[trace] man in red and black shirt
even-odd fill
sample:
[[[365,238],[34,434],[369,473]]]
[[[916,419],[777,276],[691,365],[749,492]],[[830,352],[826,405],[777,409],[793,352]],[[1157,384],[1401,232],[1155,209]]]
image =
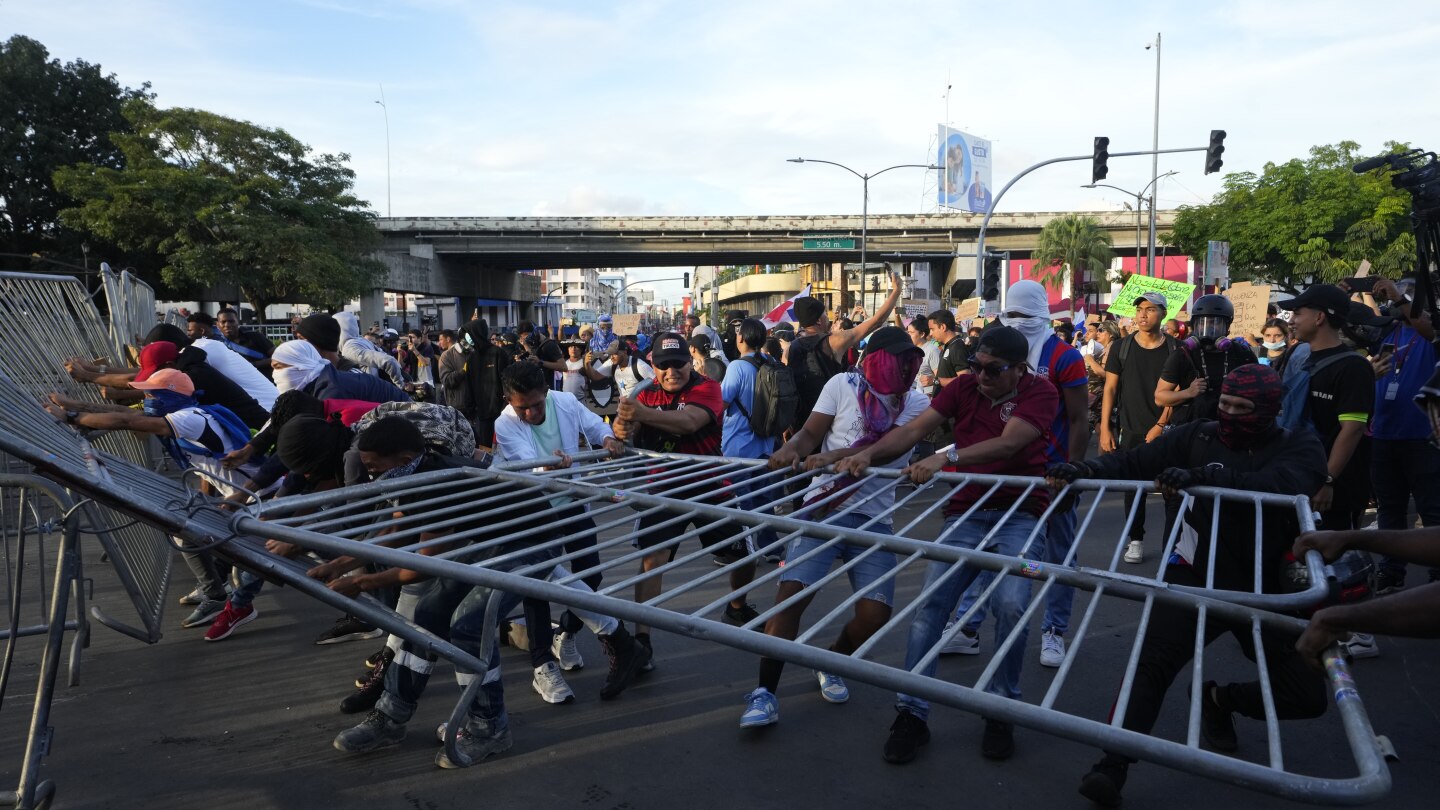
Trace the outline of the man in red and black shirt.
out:
[[[954,419],[954,448],[911,464],[903,471],[914,483],[923,484],[942,469],[964,473],[1039,477],[1045,470],[1050,430],[1061,403],[1054,384],[1028,367],[1029,343],[1014,327],[1002,326],[983,333],[968,375],[960,375],[940,392],[924,414],[888,433],[876,443],[837,464],[837,469],[860,477],[868,467],[909,453],[919,439],[946,419]],[[1038,559],[1045,544],[1044,527],[1037,525],[1051,498],[1045,486],[1005,486],[991,493],[991,485],[975,483],[959,489],[945,507],[946,523],[937,543],[1030,559]],[[907,643],[906,669],[912,671],[941,642],[944,629],[960,597],[982,570],[967,564],[956,575],[950,562],[931,561],[922,591],[929,595],[912,620]],[[897,716],[884,749],[884,758],[891,763],[908,763],[929,740],[927,702],[918,696],[897,695]],[[1030,599],[1030,580],[1013,575],[1005,577],[992,595],[988,606],[996,620],[997,641],[1008,637],[1020,621]],[[1020,700],[1020,681],[1027,631],[1022,627],[986,690],[994,695]],[[1009,722],[986,719],[981,754],[991,759],[1006,759],[1013,753],[1013,730]],[[927,677],[935,675],[938,655],[917,673]],[[1019,499],[1018,509],[1007,515]]]
[[[687,341],[677,333],[663,333],[656,338],[650,359],[656,375],[653,384],[620,401],[613,431],[616,437],[641,449],[696,455],[720,455],[724,404],[719,383],[694,371]],[[707,524],[709,519],[698,516],[657,529],[661,525],[678,517],[674,512],[660,510],[637,519],[636,541],[640,548],[655,550],[643,558],[641,571],[649,575],[635,584],[635,601],[641,604],[661,595],[662,573],[649,573],[674,559],[678,543],[667,542],[670,537]],[[701,543],[723,561],[734,562],[753,549],[724,547],[736,526],[723,524],[699,533]],[[759,615],[742,597],[732,601],[725,611],[725,622],[740,626]],[[754,578],[754,561],[733,567],[729,575],[732,591],[743,591]],[[682,483],[674,493],[678,497],[692,497],[702,490],[693,483]],[[636,637],[649,648],[651,644],[648,626],[637,625]],[[704,488],[713,488],[716,482],[705,482]],[[721,493],[720,500],[734,496]]]

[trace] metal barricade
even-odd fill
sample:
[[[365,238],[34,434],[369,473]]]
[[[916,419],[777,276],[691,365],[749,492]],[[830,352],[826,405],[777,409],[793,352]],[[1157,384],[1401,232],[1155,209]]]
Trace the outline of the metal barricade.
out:
[[[84,609],[85,595],[78,535],[79,519],[67,494],[56,484],[33,476],[0,474],[0,530],[3,534],[3,553],[8,619],[0,634],[6,645],[0,664],[0,705],[5,700],[22,638],[44,637],[45,643],[40,655],[28,732],[23,736],[24,748],[17,786],[12,793],[0,794],[0,804],[31,808],[47,806],[55,791],[53,782],[39,779],[41,759],[49,752],[53,734],[50,711],[67,631],[73,633],[68,659],[68,685],[77,686],[81,650],[88,645],[89,629]]]
[[[55,421],[38,407],[54,391],[86,403],[102,403],[99,387],[74,381],[64,368],[67,359],[109,357],[114,351],[106,325],[81,283],[76,278],[17,273],[0,273],[0,342],[12,349],[0,354],[0,405],[21,435],[37,430],[44,436]],[[141,628],[134,628],[96,610],[94,618],[112,628],[150,643],[159,639],[165,592],[173,558],[166,543],[149,527],[137,524],[127,516],[88,503],[81,508],[85,524],[94,529],[139,613]],[[95,449],[146,466],[154,465],[156,457],[154,441],[123,430],[94,437]]]
[[[115,272],[107,263],[102,263],[100,276],[106,296],[109,319],[109,337],[117,363],[128,363],[130,347],[138,348],[145,335],[157,324],[154,289],[128,271]]]

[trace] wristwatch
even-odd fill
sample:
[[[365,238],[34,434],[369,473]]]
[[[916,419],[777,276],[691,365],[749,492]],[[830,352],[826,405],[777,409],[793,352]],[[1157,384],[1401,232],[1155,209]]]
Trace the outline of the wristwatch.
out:
[[[1333,485],[1334,479],[1332,475],[1326,474],[1324,481],[1324,485],[1327,486]]]
[[[952,447],[946,452],[946,459],[949,464],[958,464],[959,458],[957,450]]]
[[[71,410],[67,410],[65,413],[65,422],[73,424],[75,420],[79,415],[78,411]]]

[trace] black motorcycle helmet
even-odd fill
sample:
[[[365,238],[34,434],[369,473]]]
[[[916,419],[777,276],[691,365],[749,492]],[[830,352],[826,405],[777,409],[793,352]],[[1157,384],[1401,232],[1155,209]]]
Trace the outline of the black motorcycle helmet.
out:
[[[1232,302],[1222,295],[1208,294],[1199,297],[1190,309],[1190,326],[1193,333],[1203,345],[1212,345],[1227,336],[1234,318],[1234,308]]]

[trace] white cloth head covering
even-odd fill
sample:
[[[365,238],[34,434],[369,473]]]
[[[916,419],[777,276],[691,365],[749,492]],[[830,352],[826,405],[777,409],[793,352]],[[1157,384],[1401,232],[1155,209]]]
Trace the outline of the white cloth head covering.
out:
[[[302,388],[315,379],[329,362],[320,356],[313,345],[303,340],[292,340],[283,343],[275,349],[272,355],[273,360],[287,364],[289,368],[277,369],[272,373],[277,390],[281,393]]]
[[[1027,360],[1032,370],[1039,370],[1043,346],[1053,334],[1051,323],[1048,296],[1043,286],[1034,280],[1021,280],[1012,285],[1007,292],[1004,309],[1006,313],[1020,313],[1021,317],[1013,317],[1003,313],[1000,319],[1003,324],[1017,329],[1027,338],[1030,350]]]

